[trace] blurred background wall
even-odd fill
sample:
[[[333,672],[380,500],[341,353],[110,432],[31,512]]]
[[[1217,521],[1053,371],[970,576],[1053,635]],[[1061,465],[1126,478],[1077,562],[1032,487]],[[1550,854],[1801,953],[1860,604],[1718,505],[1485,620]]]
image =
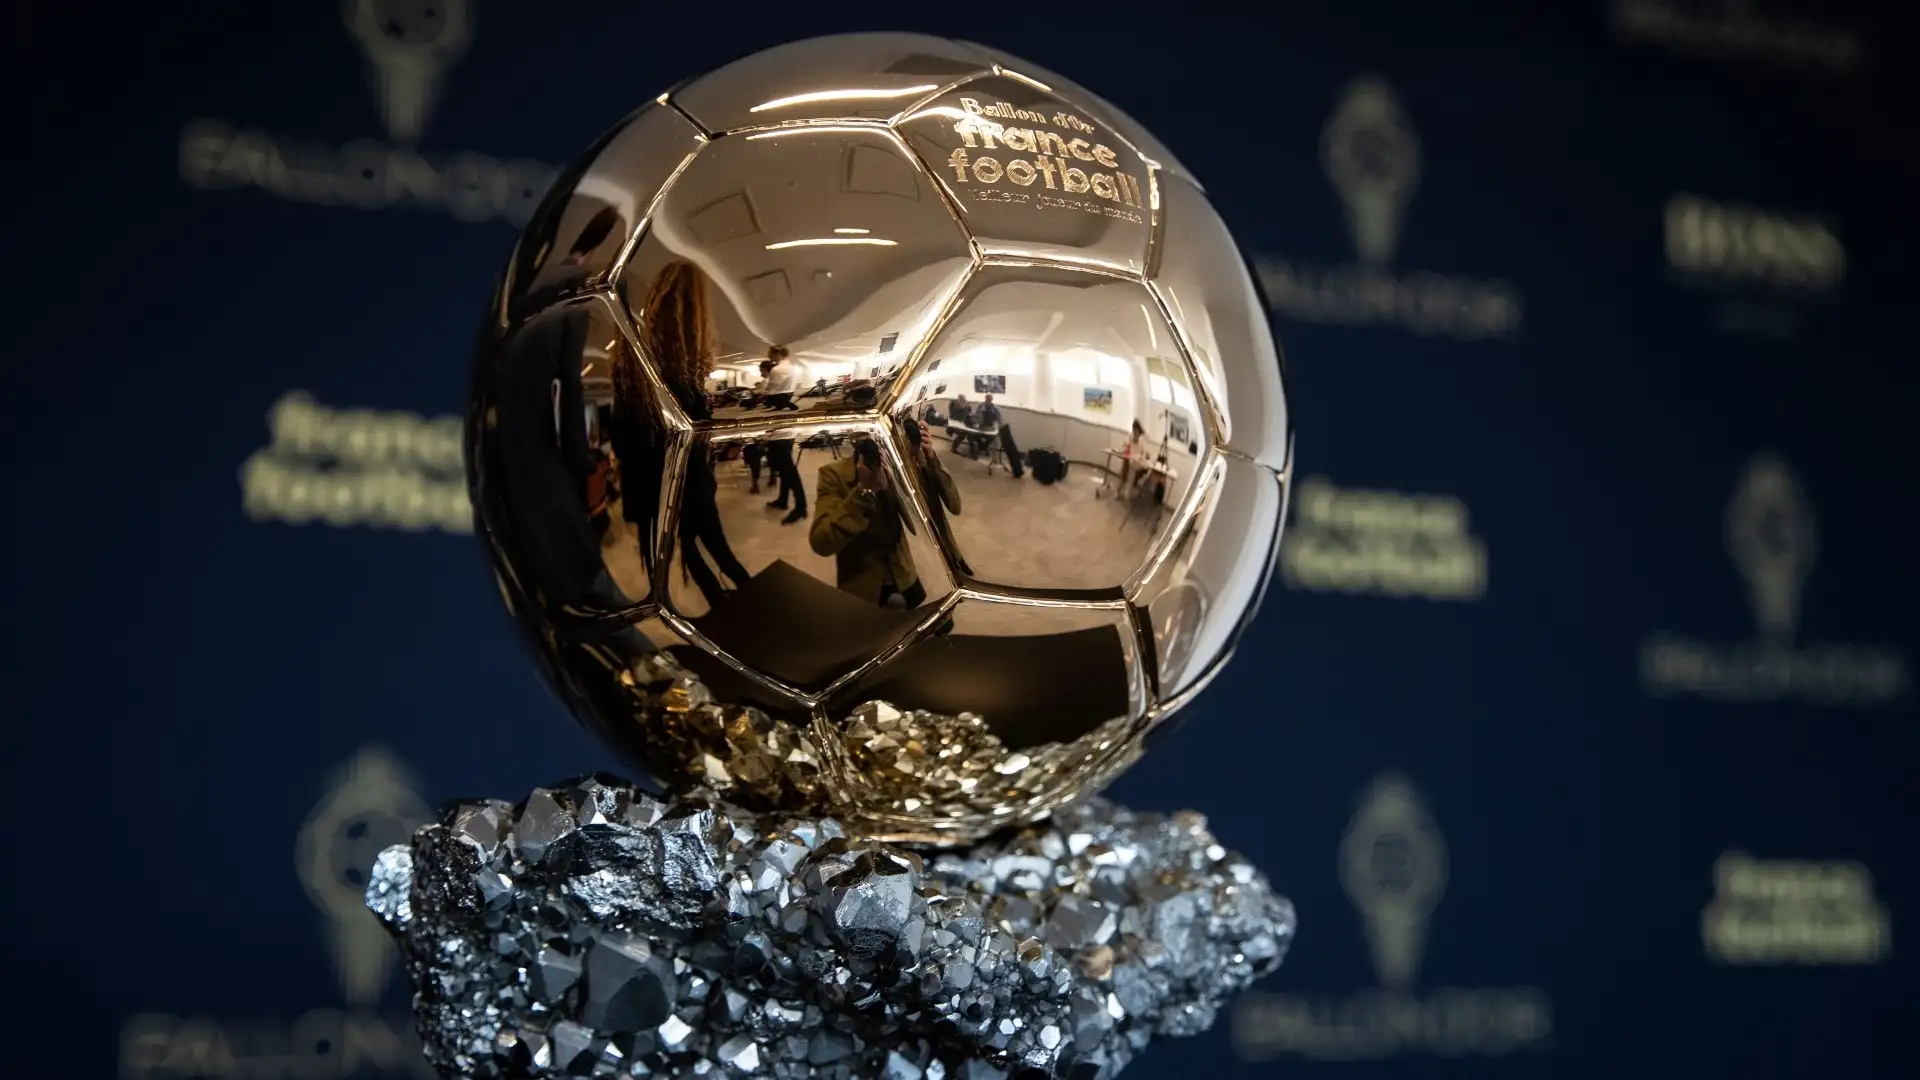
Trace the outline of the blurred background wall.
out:
[[[448,796],[501,795],[612,763],[550,701],[515,641],[469,531],[457,440],[472,329],[517,230],[552,174],[631,108],[681,79],[782,40],[854,29],[908,29],[984,40],[1094,87],[1157,133],[1198,176],[1258,262],[1288,356],[1300,429],[1294,513],[1273,590],[1234,667],[1113,794],[1144,809],[1200,808],[1299,905],[1300,941],[1284,968],[1204,1038],[1160,1046],[1131,1076],[1884,1076],[1899,1070],[1912,1012],[1915,619],[1915,261],[1912,19],[1891,6],[1579,0],[1558,4],[1282,4],[1261,15],[1202,15],[1166,6],[743,6],[433,0],[471,15],[471,39],[408,67],[363,49],[336,2],[189,5],[12,5],[7,247],[16,274],[0,420],[8,498],[7,905],[16,1032],[7,1074],[164,1080],[418,1075],[403,986],[353,880],[375,853]],[[1393,107],[1334,137],[1329,122],[1357,94]],[[318,513],[315,494],[346,487],[357,510]],[[401,81],[426,74],[430,91],[411,109]]]

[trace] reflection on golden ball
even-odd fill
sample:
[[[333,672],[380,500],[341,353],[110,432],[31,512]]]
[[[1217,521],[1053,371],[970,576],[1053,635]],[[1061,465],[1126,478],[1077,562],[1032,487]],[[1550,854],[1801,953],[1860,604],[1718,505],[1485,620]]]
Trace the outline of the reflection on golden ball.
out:
[[[667,784],[705,783],[748,805],[826,810],[879,837],[962,842],[1096,789],[1136,759],[1147,736],[1220,670],[1267,582],[1282,524],[1291,436],[1279,354],[1245,260],[1198,184],[1158,141],[1102,99],[1043,69],[980,46],[906,34],[824,37],[761,52],[682,86],[632,113],[564,174],[528,228],[501,282],[477,356],[468,459],[479,526],[507,601],[562,697],[594,732]]]

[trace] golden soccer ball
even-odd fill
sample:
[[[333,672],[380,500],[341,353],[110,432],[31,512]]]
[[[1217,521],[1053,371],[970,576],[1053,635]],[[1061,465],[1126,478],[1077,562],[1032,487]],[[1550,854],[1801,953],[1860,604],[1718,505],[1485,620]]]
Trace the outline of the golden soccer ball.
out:
[[[562,177],[528,227],[499,285],[478,352],[469,421],[469,472],[477,522],[507,602],[563,700],[605,742],[668,785],[703,784],[752,807],[832,813],[876,838],[964,842],[1097,789],[1138,757],[1145,740],[1220,671],[1268,582],[1283,522],[1292,440],[1280,355],[1247,263],[1198,183],[1162,144],[1104,100],[1047,70],[978,45],[900,33],[823,37],[763,51],[663,94],[614,127]]]

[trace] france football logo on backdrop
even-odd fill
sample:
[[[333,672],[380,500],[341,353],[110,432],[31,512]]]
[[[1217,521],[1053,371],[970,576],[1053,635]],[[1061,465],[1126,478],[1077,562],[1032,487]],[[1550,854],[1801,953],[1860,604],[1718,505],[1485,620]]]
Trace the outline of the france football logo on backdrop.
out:
[[[1469,509],[1461,499],[1448,495],[1338,487],[1325,477],[1311,476],[1300,483],[1292,501],[1291,520],[1281,546],[1279,567],[1283,581],[1291,588],[1312,591],[1438,601],[1476,601],[1484,597],[1488,583],[1488,553],[1485,541],[1471,531]]]
[[[459,535],[472,532],[472,512],[463,474],[461,418],[452,414],[433,418],[398,410],[338,409],[319,402],[302,390],[285,392],[267,412],[270,442],[246,458],[239,475],[245,513],[256,522],[276,521],[296,525],[319,523],[338,528],[366,527],[414,532],[433,530]]]
[[[1724,965],[1856,966],[1885,963],[1892,952],[1890,910],[1875,894],[1872,871],[1863,863],[1850,860],[1763,859],[1736,850],[1723,853],[1713,865],[1714,896],[1701,915],[1702,942],[1709,959]]]

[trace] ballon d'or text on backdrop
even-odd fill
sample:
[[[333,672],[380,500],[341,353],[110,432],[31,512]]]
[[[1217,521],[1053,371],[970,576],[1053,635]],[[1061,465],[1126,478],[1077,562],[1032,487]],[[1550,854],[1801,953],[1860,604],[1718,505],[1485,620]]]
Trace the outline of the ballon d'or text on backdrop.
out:
[[[1801,17],[1766,13],[1755,9],[1747,0],[1721,0],[1716,4],[1687,3],[1682,0],[1612,0],[1609,20],[1616,34],[1625,40],[1654,42],[1678,53],[1752,61],[1781,67],[1812,70],[1835,75],[1853,73],[1865,65],[1865,48],[1859,36],[1846,28],[1813,22]]]
[[[367,746],[342,770],[296,836],[295,867],[320,912],[345,1007],[311,1009],[292,1021],[149,1013],[129,1017],[122,1029],[119,1069],[121,1080],[343,1080],[353,1076],[384,1075],[433,1079],[408,1013],[388,1015],[378,1011],[396,968],[394,949],[384,929],[365,906],[366,875],[382,848],[406,841],[431,815],[401,765],[386,750]]]
[[[1418,989],[1421,961],[1434,912],[1445,892],[1449,872],[1447,847],[1418,793],[1403,777],[1389,773],[1374,780],[1340,846],[1340,880],[1358,909],[1379,986],[1346,997],[1246,994],[1235,1011],[1231,1035],[1240,1058],[1256,1063],[1291,1055],[1322,1061],[1362,1061],[1416,1053],[1450,1057],[1499,1056],[1546,1047],[1553,1029],[1552,1006],[1544,990],[1535,987]]]
[[[1421,172],[1420,143],[1391,88],[1378,77],[1365,77],[1351,84],[1325,127],[1321,145],[1323,163],[1343,203],[1358,262],[1339,266],[1314,266],[1272,254],[1257,259],[1257,269],[1273,306],[1283,315],[1302,322],[1348,326],[1395,326],[1417,334],[1475,340],[1517,334],[1522,322],[1522,299],[1515,285],[1498,281],[1481,281],[1426,272],[1396,273],[1391,266],[1399,241],[1403,215],[1418,188]]]
[[[472,516],[462,464],[462,422],[456,415],[431,419],[409,412],[329,409],[298,389],[284,394],[267,413],[272,443],[249,457],[240,470],[244,509],[251,519],[299,524],[316,522],[337,527],[361,526],[465,534],[472,532]]]
[[[1458,497],[1338,488],[1323,477],[1309,477],[1299,485],[1294,496],[1292,519],[1283,540],[1280,557],[1281,578],[1290,587],[1303,590],[1438,600],[1479,600],[1487,586],[1487,554],[1484,542],[1470,533],[1468,508]]]
[[[345,6],[347,27],[362,54],[387,130],[387,141],[361,137],[338,147],[278,135],[217,119],[196,119],[187,123],[180,137],[179,168],[183,183],[200,190],[260,189],[290,201],[373,210],[412,205],[440,211],[462,221],[525,224],[559,170],[531,160],[503,160],[467,151],[443,159],[430,156],[417,147],[447,71],[466,51],[472,28],[472,0],[445,0],[397,14],[378,0],[348,0]]]
[[[1811,966],[1871,965],[1884,962],[1891,952],[1890,917],[1875,895],[1871,871],[1859,862],[1756,859],[1737,851],[1723,854],[1714,864],[1714,898],[1702,914],[1702,937],[1707,956],[1721,964]]]
[[[1803,595],[1818,554],[1817,520],[1811,502],[1785,462],[1763,454],[1750,461],[1725,514],[1725,543],[1746,586],[1759,637],[1745,643],[1717,643],[1658,633],[1643,644],[1639,666],[1643,687],[1656,696],[1691,695],[1710,700],[1744,702],[1799,700],[1820,705],[1869,707],[1887,705],[1906,694],[1912,681],[1906,657],[1893,647],[1799,642]]]
[[[1716,295],[1722,302],[1714,316],[1716,327],[1722,331],[1780,337],[1797,332],[1805,308],[1834,301],[1841,291],[1847,272],[1847,254],[1834,228],[1809,216],[1770,211],[1680,194],[1668,200],[1664,215],[1664,247],[1667,264],[1680,286]]]

